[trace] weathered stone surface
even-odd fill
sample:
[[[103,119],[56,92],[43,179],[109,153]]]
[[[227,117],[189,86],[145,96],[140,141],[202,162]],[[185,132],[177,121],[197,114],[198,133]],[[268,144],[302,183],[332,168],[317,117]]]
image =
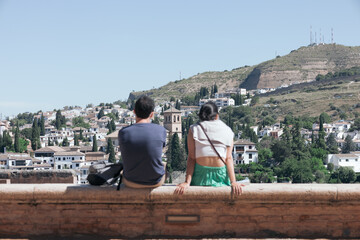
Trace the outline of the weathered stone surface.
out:
[[[245,187],[243,195],[233,197],[230,187],[190,187],[183,196],[174,195],[175,186],[165,186],[154,189],[131,189],[123,187],[117,192],[115,187],[98,187],[82,185],[62,184],[2,184],[0,188],[0,238],[9,237],[35,237],[54,236],[58,237],[81,236],[124,238],[172,238],[229,237],[272,238],[360,238],[360,216],[359,185],[297,184],[251,184]],[[197,219],[200,221],[180,222],[171,222],[166,220],[168,216],[191,216],[187,219]]]

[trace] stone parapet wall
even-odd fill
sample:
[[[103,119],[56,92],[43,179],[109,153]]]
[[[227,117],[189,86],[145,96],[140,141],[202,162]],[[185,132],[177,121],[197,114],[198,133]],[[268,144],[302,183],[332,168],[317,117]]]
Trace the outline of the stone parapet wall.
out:
[[[245,187],[243,195],[239,196],[233,196],[229,187],[190,187],[183,196],[173,195],[175,186],[165,186],[155,189],[131,189],[122,187],[120,191],[116,191],[116,187],[99,187],[83,185],[51,184],[19,184],[15,185],[3,184],[0,188],[0,238],[13,237],[59,237],[80,236],[118,238],[185,238],[214,237],[259,238],[283,237],[292,238],[360,238],[360,185],[296,184],[252,184]]]
[[[0,170],[0,183],[12,183],[10,184],[27,183],[39,184],[48,183],[65,183],[72,184],[77,182],[77,176],[73,170],[17,170]]]

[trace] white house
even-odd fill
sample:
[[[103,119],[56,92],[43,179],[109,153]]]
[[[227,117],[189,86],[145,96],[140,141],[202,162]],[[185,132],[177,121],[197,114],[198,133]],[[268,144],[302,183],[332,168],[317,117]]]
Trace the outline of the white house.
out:
[[[0,154],[0,168],[3,169],[16,169],[29,170],[33,170],[33,158],[27,154],[19,153],[7,153],[3,154]]]
[[[327,158],[327,163],[333,163],[335,168],[336,169],[340,167],[348,167],[352,168],[356,173],[360,172],[360,152],[351,152],[348,154],[329,154]]]
[[[250,141],[241,139],[235,142],[234,143],[233,154],[233,158],[234,164],[248,164],[254,162],[258,162],[258,151],[256,150],[255,143],[254,143]]]
[[[57,146],[47,146],[49,147],[44,147],[39,149],[35,151],[35,158],[41,160],[41,164],[50,164],[53,168],[54,166],[54,154],[57,152],[62,152],[66,151],[62,148]]]
[[[214,102],[218,107],[234,106],[235,104],[235,100],[231,98],[211,98],[207,99],[200,99],[199,104],[199,106],[201,106],[210,101]]]
[[[54,169],[73,169],[74,166],[76,167],[76,162],[73,166],[73,161],[85,161],[85,154],[80,152],[81,151],[71,151],[67,152],[55,152],[54,155]],[[79,166],[80,168],[80,163]]]

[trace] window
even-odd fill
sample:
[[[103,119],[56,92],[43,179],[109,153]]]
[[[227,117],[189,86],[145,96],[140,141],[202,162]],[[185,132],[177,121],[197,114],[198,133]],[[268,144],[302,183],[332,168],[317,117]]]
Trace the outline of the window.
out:
[[[80,160],[82,160],[82,157],[80,157]]]
[[[349,162],[349,159],[346,159],[346,162]]]
[[[58,165],[58,169],[61,169],[61,167],[62,166]]]
[[[65,161],[65,157],[63,157],[64,162]]]
[[[252,146],[247,147],[250,149],[252,149]]]
[[[76,164],[76,167],[79,167],[79,164]]]
[[[72,159],[73,160],[75,160],[73,156]]]
[[[249,154],[249,159],[252,159],[252,154]]]

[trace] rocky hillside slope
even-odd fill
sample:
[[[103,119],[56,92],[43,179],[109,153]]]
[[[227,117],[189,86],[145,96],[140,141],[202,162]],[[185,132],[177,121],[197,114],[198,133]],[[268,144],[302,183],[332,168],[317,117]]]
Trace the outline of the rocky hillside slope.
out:
[[[341,45],[329,44],[319,45],[304,47],[292,51],[287,55],[264,62],[254,66],[246,66],[223,72],[206,72],[198,74],[189,78],[169,83],[157,89],[130,93],[129,97],[130,101],[140,95],[146,94],[151,96],[157,100],[168,100],[172,96],[176,98],[180,98],[186,95],[193,95],[199,91],[200,87],[206,87],[210,88],[215,82],[218,86],[220,91],[231,88],[241,87],[249,90],[260,88],[274,88],[286,85],[297,83],[313,81],[318,74],[324,74],[356,66],[360,66],[360,47],[349,47]]]

